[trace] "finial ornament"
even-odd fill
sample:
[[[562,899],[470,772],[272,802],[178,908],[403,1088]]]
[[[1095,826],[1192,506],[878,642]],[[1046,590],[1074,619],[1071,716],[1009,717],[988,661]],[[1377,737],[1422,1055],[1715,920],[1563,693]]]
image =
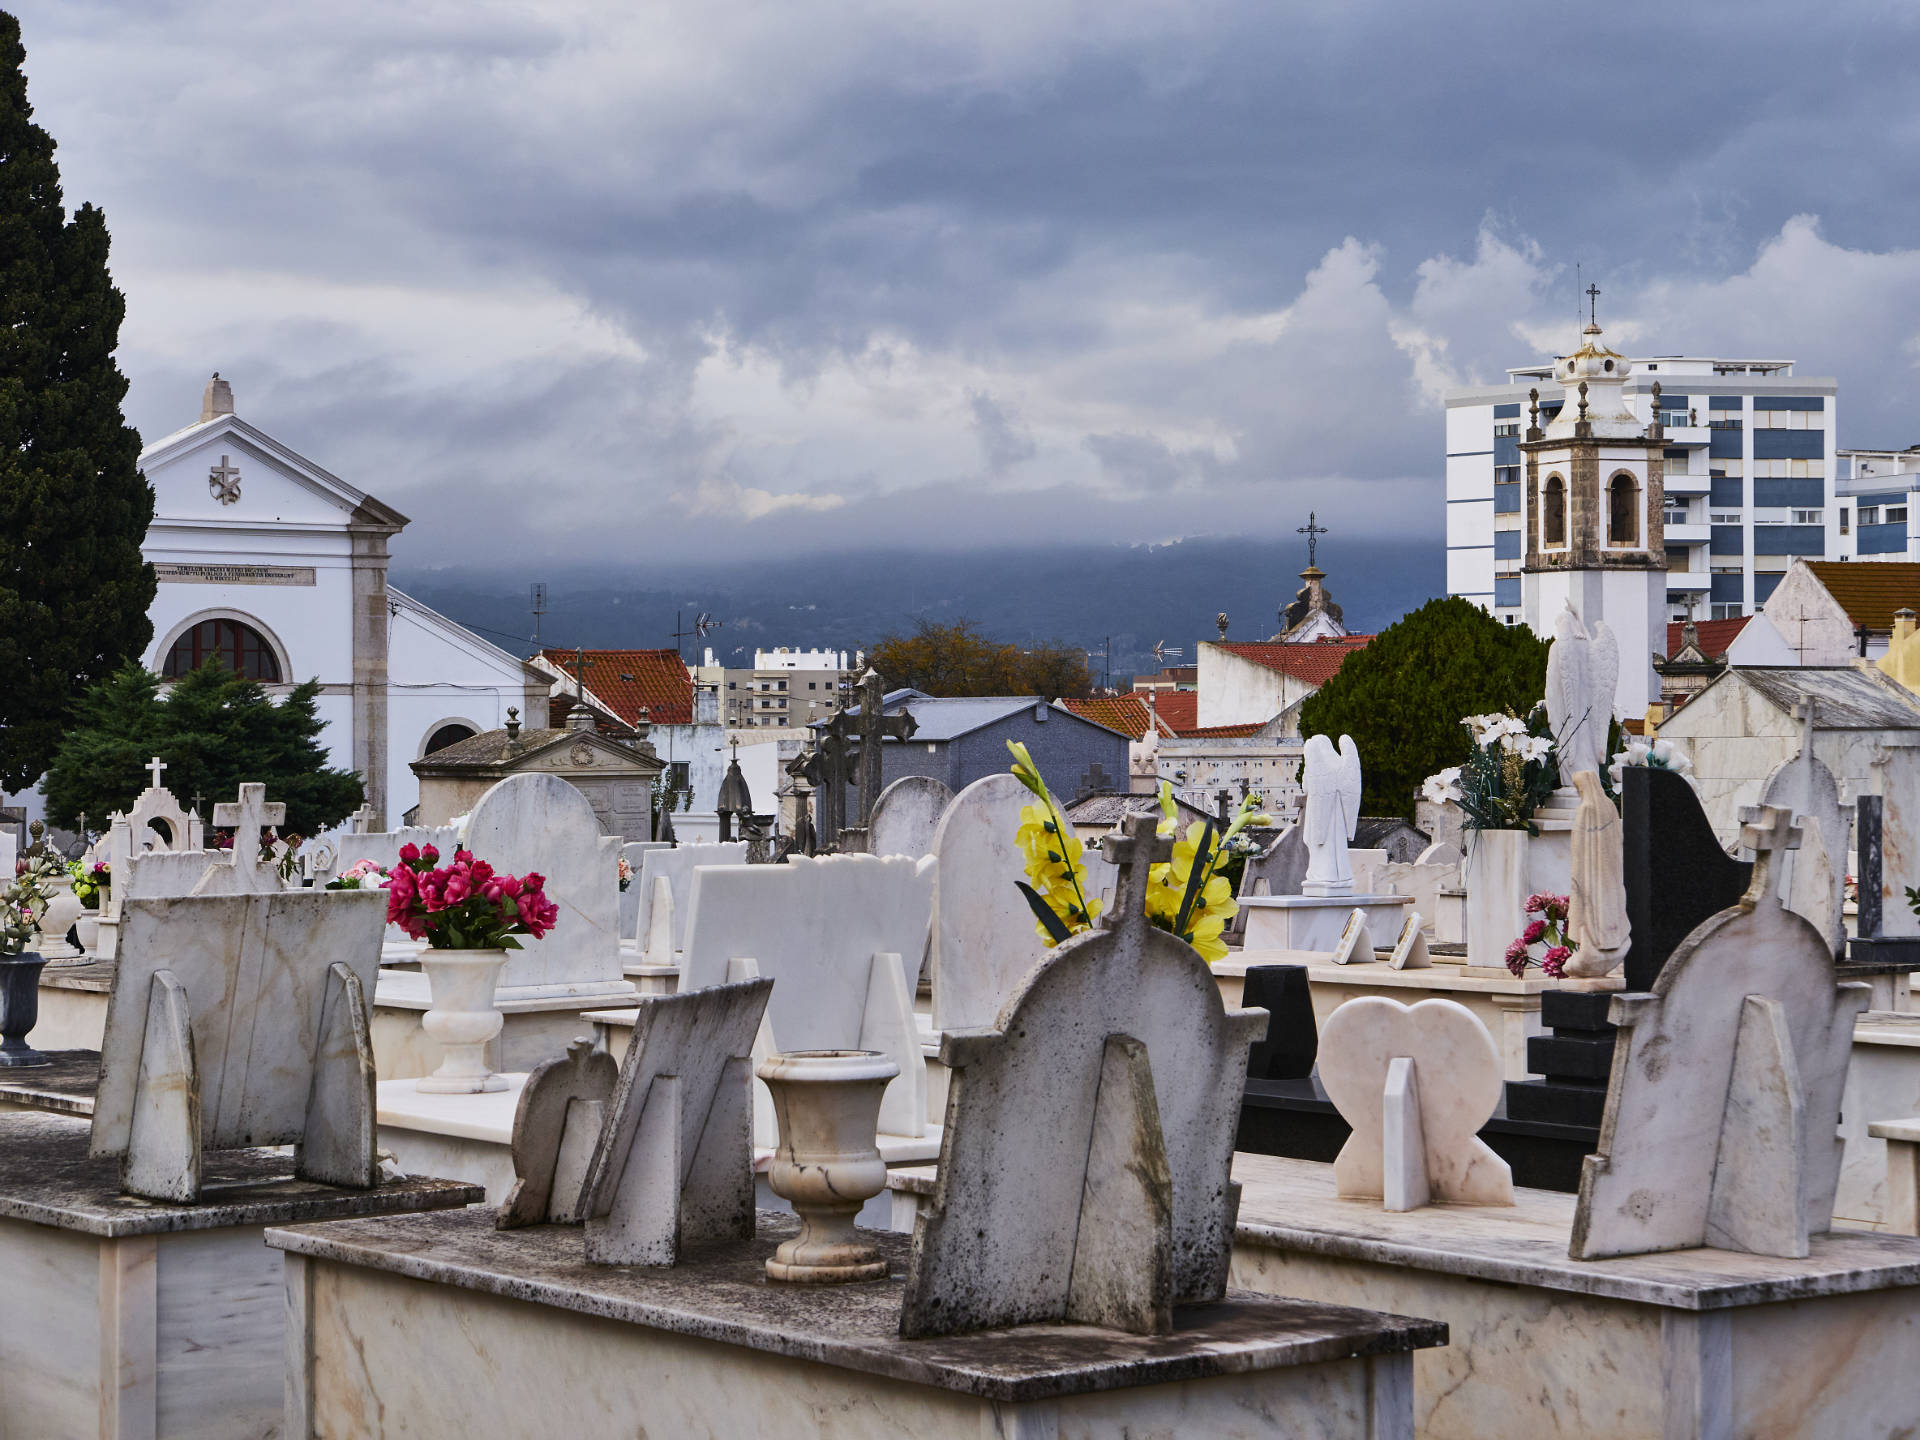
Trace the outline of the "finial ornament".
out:
[[[1587,415],[1588,405],[1587,401],[1588,391],[1588,383],[1583,379],[1578,386],[1579,403],[1578,412],[1578,418],[1584,422]]]

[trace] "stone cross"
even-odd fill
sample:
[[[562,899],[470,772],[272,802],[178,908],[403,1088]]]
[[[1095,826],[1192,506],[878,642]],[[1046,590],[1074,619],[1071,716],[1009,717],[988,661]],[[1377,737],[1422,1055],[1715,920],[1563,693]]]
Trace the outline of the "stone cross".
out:
[[[228,456],[223,453],[219,465],[211,468],[209,472],[210,493],[223,505],[235,503],[240,497],[240,470],[231,465]]]
[[[1755,852],[1754,882],[1749,887],[1748,900],[1765,893],[1766,888],[1761,882],[1762,870],[1771,870],[1775,852],[1799,849],[1802,831],[1793,822],[1792,811],[1779,807],[1759,806],[1743,808],[1740,815],[1741,824],[1739,844]]]
[[[858,725],[860,741],[859,764],[859,823],[863,828],[868,824],[882,786],[882,742],[889,737],[905,742],[916,732],[917,724],[909,712],[887,717],[884,713],[885,684],[877,670],[869,668],[861,683],[862,697]]]
[[[1218,822],[1223,829],[1230,823],[1231,815],[1232,794],[1229,788],[1222,788],[1215,793],[1216,810]]]
[[[161,772],[170,767],[157,756],[153,756],[146,767],[151,777],[151,787],[157,789],[162,787]]]
[[[213,809],[213,824],[217,827],[232,827],[234,833],[232,863],[236,869],[251,872],[259,869],[261,853],[261,833],[263,829],[285,823],[285,802],[265,802],[265,785],[253,783],[240,785],[237,803],[216,803]]]
[[[1309,549],[1309,568],[1316,568],[1315,555],[1318,536],[1329,533],[1327,527],[1317,527],[1317,516],[1310,511],[1309,524],[1304,527],[1297,527],[1296,532],[1307,536]]]
[[[1157,835],[1157,816],[1133,815],[1126,820],[1124,834],[1104,836],[1100,842],[1106,858],[1117,867],[1112,915],[1118,916],[1117,924],[1123,928],[1145,925],[1145,902],[1151,864],[1171,860],[1174,842],[1172,838]]]
[[[371,805],[363,802],[362,806],[349,815],[350,833],[357,834],[368,833],[376,813]]]
[[[1100,762],[1092,763],[1081,779],[1080,786],[1083,795],[1112,789],[1114,785],[1112,778],[1108,776]]]

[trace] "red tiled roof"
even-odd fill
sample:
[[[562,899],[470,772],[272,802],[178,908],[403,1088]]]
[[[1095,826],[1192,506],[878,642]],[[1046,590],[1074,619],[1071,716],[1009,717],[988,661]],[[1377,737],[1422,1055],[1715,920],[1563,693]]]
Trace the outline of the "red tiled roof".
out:
[[[1856,627],[1890,631],[1899,608],[1920,608],[1920,563],[1899,561],[1842,562],[1828,561],[1806,561],[1807,567],[1843,608]]]
[[[638,725],[641,707],[647,708],[649,723],[657,725],[684,725],[693,722],[693,689],[691,677],[677,651],[670,649],[586,650],[579,666],[584,687],[629,725]],[[570,679],[574,677],[579,651],[547,649],[540,654]]]
[[[1182,738],[1228,738],[1249,737],[1258,733],[1265,726],[1259,722],[1243,723],[1201,728],[1197,727],[1178,732]]]
[[[1695,622],[1700,650],[1709,660],[1723,655],[1733,640],[1745,626],[1751,617],[1743,617]],[[1666,653],[1670,659],[1682,648],[1682,623],[1672,622],[1667,625]]]
[[[1318,688],[1335,675],[1348,655],[1366,647],[1373,635],[1353,635],[1340,639],[1321,639],[1311,644],[1290,644],[1274,642],[1215,642],[1220,649]]]
[[[1101,696],[1082,698],[1063,697],[1062,704],[1065,709],[1083,718],[1137,740],[1146,734],[1149,724],[1149,713],[1143,697],[1135,693],[1117,696]]]
[[[1165,730],[1175,735],[1186,735],[1197,725],[1198,692],[1190,691],[1159,691],[1153,695],[1153,704]]]

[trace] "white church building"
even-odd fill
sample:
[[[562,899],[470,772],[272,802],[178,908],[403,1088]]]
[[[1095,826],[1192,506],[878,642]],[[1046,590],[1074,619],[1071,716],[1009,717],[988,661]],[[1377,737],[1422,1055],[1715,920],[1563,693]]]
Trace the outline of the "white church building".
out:
[[[524,724],[545,725],[548,676],[387,584],[390,540],[409,523],[406,517],[234,415],[231,385],[216,374],[206,389],[200,421],[144,448],[139,463],[156,496],[155,516],[142,549],[157,571],[152,640],[142,663],[164,678],[185,673],[215,654],[277,695],[316,677],[330,763],[361,775],[376,829],[400,823],[419,797],[410,763],[442,745],[506,725],[508,707],[516,707]]]

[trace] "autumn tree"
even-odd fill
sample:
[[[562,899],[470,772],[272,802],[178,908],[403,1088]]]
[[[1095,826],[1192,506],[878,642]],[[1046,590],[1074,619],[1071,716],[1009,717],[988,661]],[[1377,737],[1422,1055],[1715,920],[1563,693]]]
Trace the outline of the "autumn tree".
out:
[[[870,662],[891,688],[908,687],[936,696],[1038,695],[1050,701],[1062,697],[1081,697],[1090,693],[1093,681],[1080,648],[1056,641],[1025,648],[985,637],[974,623],[964,618],[945,625],[921,618],[912,635],[889,634],[870,650]]]

